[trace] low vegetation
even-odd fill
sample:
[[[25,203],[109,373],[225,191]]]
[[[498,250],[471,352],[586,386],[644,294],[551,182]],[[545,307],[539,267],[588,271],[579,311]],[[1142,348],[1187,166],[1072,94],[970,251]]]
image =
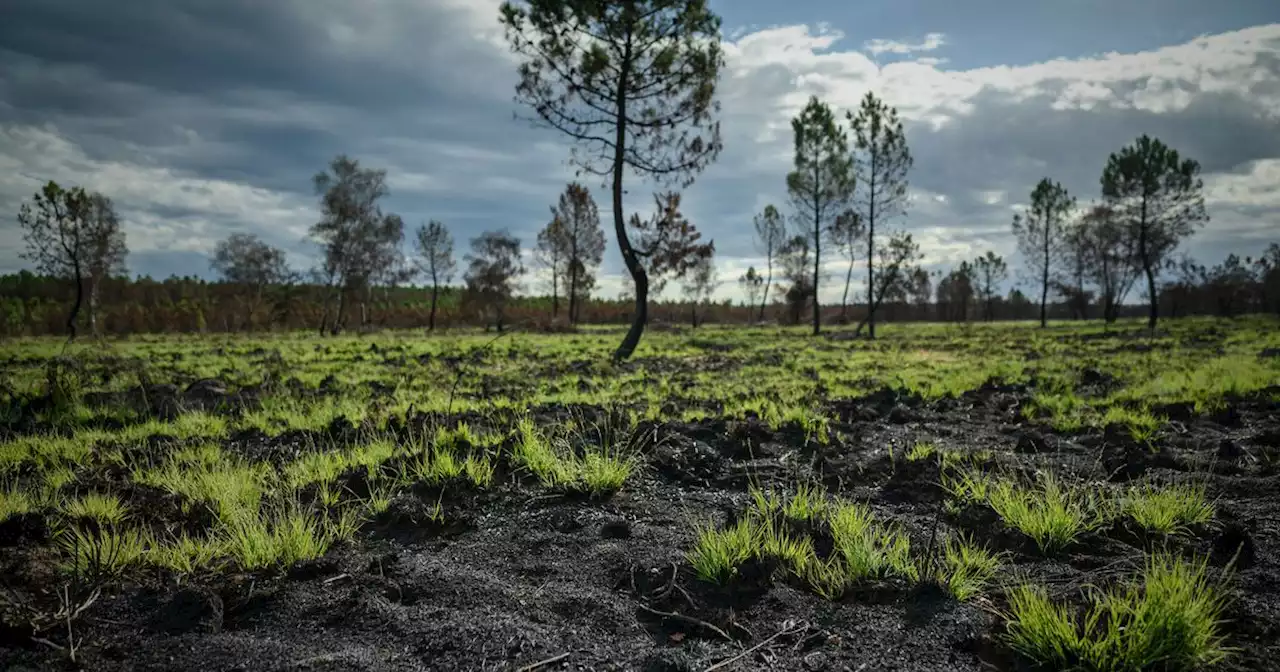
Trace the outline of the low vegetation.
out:
[[[1206,566],[1163,553],[1150,556],[1142,573],[1136,580],[1105,589],[1089,590],[1083,613],[1066,603],[1052,599],[1044,587],[1032,584],[1017,586],[1010,591],[1006,635],[1011,646],[1029,660],[1051,669],[1077,669],[1093,671],[1166,669],[1171,670],[1201,670],[1221,661],[1230,653],[1220,634],[1226,601],[1223,587],[1209,578]]]
[[[0,560],[7,576],[0,597],[35,604],[78,586],[123,600],[136,585],[163,597],[183,586],[213,586],[229,595],[297,590],[342,612],[308,576],[363,592],[376,583],[393,606],[425,593],[422,557],[455,574],[457,591],[475,586],[477,563],[526,602],[570,584],[613,611],[627,600],[711,624],[733,639],[742,632],[713,605],[753,600],[788,585],[787,617],[812,623],[822,610],[907,609],[935,600],[960,614],[998,613],[993,640],[1028,666],[1098,670],[1200,669],[1228,659],[1255,665],[1260,651],[1226,615],[1235,580],[1217,570],[1225,566],[1259,584],[1269,530],[1235,522],[1266,519],[1279,451],[1270,445],[1280,359],[1259,354],[1280,341],[1262,322],[1241,321],[1227,330],[1207,321],[1173,321],[1155,337],[1117,327],[969,327],[881,325],[877,341],[848,346],[770,327],[652,333],[632,363],[610,363],[611,335],[586,328],[575,335],[380,334],[331,338],[289,334],[232,340],[159,338],[62,351],[37,340],[16,342],[5,372],[18,409],[0,436]],[[636,568],[634,593],[595,586],[588,577],[672,553],[676,559]],[[778,626],[742,605],[756,637]],[[444,613],[457,615],[449,596],[432,592]],[[1124,566],[1145,567],[1131,580],[1115,579]],[[96,623],[89,638],[115,630]]]

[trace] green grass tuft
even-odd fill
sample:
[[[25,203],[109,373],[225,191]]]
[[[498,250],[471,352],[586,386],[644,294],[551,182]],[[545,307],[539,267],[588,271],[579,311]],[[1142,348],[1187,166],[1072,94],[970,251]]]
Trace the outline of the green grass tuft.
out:
[[[119,529],[113,526],[104,526],[87,529],[74,525],[59,534],[60,546],[68,558],[64,567],[73,574],[91,581],[96,581],[116,576],[140,560],[146,549],[146,539],[138,529],[132,528]]]
[[[942,548],[943,573],[938,578],[939,584],[958,601],[966,601],[979,594],[990,584],[1001,564],[1000,556],[964,537],[954,536],[947,539]]]
[[[1214,505],[1208,501],[1204,484],[1172,484],[1161,487],[1149,483],[1132,487],[1123,500],[1122,511],[1146,530],[1168,535],[1184,531],[1191,526],[1205,524],[1214,518]]]
[[[1159,553],[1149,557],[1140,581],[1106,590],[1090,591],[1087,608],[1081,616],[1070,605],[1053,601],[1042,586],[1021,585],[1010,591],[1006,636],[1011,648],[1035,664],[1052,669],[1076,669],[1101,672],[1155,670],[1199,670],[1222,661],[1229,654],[1220,629],[1226,601],[1224,588],[1207,580],[1205,563],[1190,563],[1171,554]]]
[[[998,479],[987,488],[987,502],[1005,523],[1030,537],[1044,554],[1054,554],[1064,549],[1086,532],[1101,524],[1102,501],[1080,488],[1066,487],[1050,472],[1044,472],[1034,485],[1020,483],[1012,479]]]
[[[698,529],[695,545],[687,554],[687,559],[693,567],[699,579],[719,585],[727,583],[737,572],[739,566],[760,553],[763,540],[763,529],[748,517],[744,517],[733,526],[723,530],[718,530],[709,525]]]
[[[90,493],[78,499],[66,501],[61,508],[62,513],[67,517],[73,519],[86,519],[113,526],[122,524],[127,514],[127,509],[117,496],[97,493]]]

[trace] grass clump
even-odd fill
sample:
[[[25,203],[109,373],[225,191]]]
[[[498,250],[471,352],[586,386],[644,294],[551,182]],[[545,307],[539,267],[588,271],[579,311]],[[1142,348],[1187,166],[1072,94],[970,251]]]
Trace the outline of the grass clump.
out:
[[[619,490],[635,469],[636,461],[633,457],[623,455],[617,451],[604,449],[599,451],[590,451],[577,460],[576,468],[577,476],[577,487],[573,488],[599,496],[611,494]]]
[[[828,513],[827,520],[834,543],[834,553],[825,561],[814,560],[805,566],[805,579],[815,592],[828,599],[837,599],[858,582],[897,576],[913,581],[918,578],[918,571],[910,557],[910,542],[906,534],[899,529],[885,525],[876,520],[867,506],[856,503],[842,502],[835,505]]]
[[[482,489],[487,488],[492,484],[495,474],[495,467],[491,459],[486,455],[479,456],[470,455],[463,461],[462,470],[465,477],[474,487]]]
[[[433,485],[443,484],[455,481],[466,473],[469,480],[476,481],[467,470],[467,466],[473,458],[461,459],[450,443],[438,443],[416,455],[407,462],[405,480],[413,482],[423,482]]]
[[[147,550],[145,561],[153,566],[170,570],[180,574],[190,574],[199,569],[211,566],[217,558],[226,552],[220,539],[194,537],[184,533],[173,535],[163,540],[153,542]]]
[[[0,522],[13,516],[28,513],[36,508],[36,501],[25,491],[16,487],[7,487],[0,490]]]
[[[1033,663],[1047,668],[1111,672],[1150,670],[1198,670],[1224,660],[1229,653],[1219,628],[1226,601],[1222,587],[1208,581],[1205,563],[1192,563],[1170,554],[1162,553],[1149,557],[1140,581],[1106,590],[1090,591],[1082,615],[1074,608],[1051,599],[1044,587],[1032,585],[1017,586],[1009,594],[1006,637],[1010,647]]]
[[[769,520],[782,512],[786,500],[780,490],[766,489],[751,485],[748,491],[753,504],[752,512],[764,519]]]
[[[588,493],[594,496],[607,496],[619,490],[634,471],[638,463],[635,452],[628,449],[634,446],[634,434],[622,445],[616,445],[601,433],[598,441],[585,440],[580,455],[574,452],[566,437],[549,438],[540,431],[529,417],[519,420],[513,456],[514,461],[534,474],[544,486],[555,488],[570,492]]]
[[[1130,409],[1123,406],[1115,405],[1108,408],[1100,421],[1101,427],[1118,426],[1126,429],[1135,442],[1147,444],[1154,438],[1158,431],[1168,420],[1154,415],[1146,408]]]
[[[1099,525],[1102,519],[1102,502],[1082,489],[1064,486],[1052,473],[1046,472],[1040,476],[1035,484],[1023,484],[1011,478],[999,478],[986,487],[986,501],[1005,523],[1031,538],[1044,554],[1054,554],[1064,549],[1087,531]]]
[[[792,536],[783,531],[779,525],[770,521],[763,528],[759,551],[761,556],[776,559],[781,566],[796,576],[803,577],[809,565],[816,560],[816,552],[811,538],[806,536],[798,537]]]
[[[959,601],[966,601],[979,594],[990,584],[1001,564],[1000,556],[992,552],[987,548],[979,546],[971,539],[960,536],[949,536],[942,546],[941,567],[926,571],[921,574],[932,574],[931,578],[949,594]]]
[[[686,556],[700,580],[724,586],[737,572],[738,567],[760,553],[764,539],[763,528],[749,517],[744,517],[734,525],[723,530],[718,530],[709,525],[698,529],[696,543]]]
[[[544,486],[554,487],[572,479],[572,475],[553,447],[551,442],[540,432],[530,417],[523,417],[517,424],[517,440],[515,444],[513,457],[516,462],[526,468],[540,480]]]
[[[1122,512],[1143,528],[1150,531],[1167,535],[1181,532],[1192,526],[1208,523],[1214,517],[1214,506],[1207,498],[1205,485],[1201,484],[1172,484],[1161,487],[1147,483],[1130,488],[1122,503]]]
[[[908,451],[906,457],[909,462],[915,462],[928,460],[939,451],[934,444],[929,442],[917,442]]]
[[[146,539],[138,529],[132,528],[122,529],[112,526],[85,528],[75,525],[61,532],[59,536],[60,546],[68,558],[64,568],[76,576],[95,581],[119,575],[126,568],[138,562],[146,550]]]
[[[828,518],[836,553],[843,561],[846,576],[852,582],[873,578],[882,578],[894,574],[913,579],[918,575],[909,557],[910,545],[908,536],[901,530],[882,524],[875,520],[869,508],[861,504],[846,502],[836,505]]]
[[[347,538],[353,533],[358,524],[351,511],[344,511],[336,522],[316,512],[303,510],[295,505],[257,513],[245,511],[235,516],[222,528],[223,538],[220,542],[226,554],[242,568],[249,570],[281,565],[289,565],[299,561],[310,560],[322,556],[334,542]]]
[[[271,468],[264,464],[247,464],[223,456],[213,463],[204,461],[185,464],[172,460],[159,469],[135,470],[131,478],[136,482],[157,487],[170,492],[180,494],[193,501],[213,504],[219,517],[225,520],[233,519],[240,511],[256,511],[272,478]]]
[[[90,493],[78,499],[66,501],[60,510],[67,518],[93,520],[100,524],[113,525],[119,525],[123,522],[127,514],[127,509],[121,500],[114,495],[95,493]]]
[[[828,510],[828,503],[825,490],[819,485],[801,484],[786,502],[782,509],[783,514],[790,519],[800,521],[814,521],[823,518]]]

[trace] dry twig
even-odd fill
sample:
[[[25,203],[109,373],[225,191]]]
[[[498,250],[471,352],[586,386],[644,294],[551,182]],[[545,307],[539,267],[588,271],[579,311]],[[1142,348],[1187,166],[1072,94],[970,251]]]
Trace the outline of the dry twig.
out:
[[[569,657],[570,653],[566,652],[525,666],[518,669],[517,672],[528,672],[549,665],[556,663]]]
[[[704,672],[712,672],[727,666],[757,651],[780,637],[798,633],[808,629],[808,623],[798,623],[792,620],[788,620],[784,622],[781,630],[761,642],[737,655],[708,667]]]
[[[653,609],[642,604],[638,607],[647,613],[664,618],[668,618],[704,628],[719,635],[727,641],[734,642],[734,638],[729,635],[722,629],[712,624],[697,618],[672,612],[665,612]]]

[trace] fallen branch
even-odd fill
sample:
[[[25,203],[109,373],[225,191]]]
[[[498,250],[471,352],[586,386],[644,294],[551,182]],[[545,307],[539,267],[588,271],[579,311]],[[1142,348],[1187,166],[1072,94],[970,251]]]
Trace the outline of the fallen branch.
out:
[[[549,658],[518,668],[517,672],[528,672],[545,666],[550,665],[570,657],[570,652],[566,652],[550,658]]]
[[[697,618],[672,612],[665,612],[653,609],[642,604],[638,608],[653,615],[664,618],[668,618],[704,628],[719,635],[727,641],[734,642],[734,638],[729,635],[722,629],[712,624]]]
[[[783,628],[773,635],[764,640],[758,644],[730,658],[715,664],[703,671],[710,672],[727,666],[746,657],[777,639],[785,635],[795,634],[805,630],[809,627],[807,623],[797,623],[793,621],[789,620],[784,622]]]

